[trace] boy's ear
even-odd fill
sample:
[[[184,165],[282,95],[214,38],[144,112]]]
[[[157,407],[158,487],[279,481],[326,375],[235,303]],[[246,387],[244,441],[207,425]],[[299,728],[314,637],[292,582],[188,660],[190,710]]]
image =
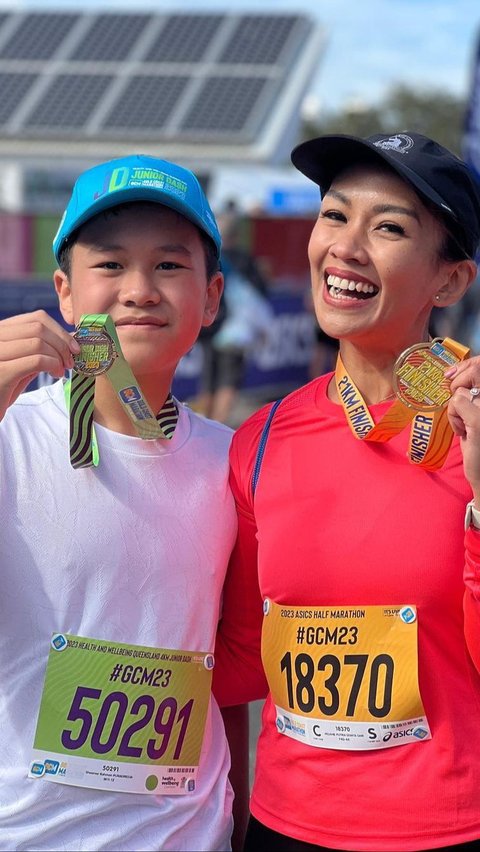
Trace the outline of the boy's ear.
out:
[[[71,289],[67,276],[59,269],[54,271],[53,280],[59,303],[59,308],[63,318],[67,324],[75,325],[74,318]]]
[[[218,272],[210,278],[207,287],[206,297],[202,326],[208,326],[212,324],[217,314],[224,285],[224,280],[222,272]]]

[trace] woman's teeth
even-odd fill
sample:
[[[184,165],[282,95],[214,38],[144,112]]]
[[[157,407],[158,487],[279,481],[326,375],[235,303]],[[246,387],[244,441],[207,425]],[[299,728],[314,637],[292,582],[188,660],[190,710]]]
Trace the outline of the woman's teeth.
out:
[[[327,278],[327,286],[331,297],[336,298],[340,298],[351,294],[359,295],[364,298],[369,297],[378,292],[378,288],[371,284],[364,282],[353,281],[330,274]]]

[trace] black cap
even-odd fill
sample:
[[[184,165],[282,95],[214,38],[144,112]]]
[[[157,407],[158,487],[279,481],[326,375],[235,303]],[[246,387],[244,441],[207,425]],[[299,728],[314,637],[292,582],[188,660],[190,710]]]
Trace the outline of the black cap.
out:
[[[385,134],[375,134],[364,139],[345,135],[327,135],[299,144],[292,152],[291,159],[296,168],[320,186],[322,195],[329,187],[336,174],[344,168],[359,162],[383,160],[415,189],[419,196],[432,202],[444,215],[447,226],[467,256],[474,257],[480,238],[480,186],[470,168],[450,151],[431,139],[420,134],[408,131],[391,135]]]

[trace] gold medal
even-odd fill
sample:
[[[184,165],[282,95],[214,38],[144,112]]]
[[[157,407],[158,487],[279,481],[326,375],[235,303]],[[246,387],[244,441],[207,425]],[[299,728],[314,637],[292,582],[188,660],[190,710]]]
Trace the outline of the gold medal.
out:
[[[108,333],[103,329],[90,326],[85,328],[79,328],[73,336],[81,346],[80,352],[74,356],[74,369],[79,373],[90,376],[100,375],[108,371],[112,365],[117,355],[116,348],[114,342]]]
[[[442,340],[438,338],[432,341],[421,343],[411,346],[402,353],[397,360],[394,367],[394,391],[401,402],[410,408],[420,411],[429,410],[433,411],[440,410],[446,406],[451,396],[450,383],[445,377],[445,371],[461,359],[451,350],[445,347]]]
[[[448,421],[447,404],[451,396],[450,383],[445,377],[446,369],[469,357],[469,348],[447,337],[411,346],[401,354],[394,365],[393,384],[397,398],[388,410],[375,422],[360,392],[346,370],[339,353],[335,373],[335,380],[338,394],[351,430],[357,439],[383,444],[400,433],[406,426],[410,426],[410,438],[408,456],[411,462],[431,471],[440,469],[447,456],[453,437],[453,431]]]

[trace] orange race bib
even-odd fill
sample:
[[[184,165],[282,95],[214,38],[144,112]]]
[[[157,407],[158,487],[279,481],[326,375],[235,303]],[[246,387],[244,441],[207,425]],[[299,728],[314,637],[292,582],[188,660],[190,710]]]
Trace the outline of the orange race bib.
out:
[[[413,605],[398,606],[328,607],[303,609],[293,606],[279,605],[266,598],[264,602],[264,619],[262,633],[262,659],[276,710],[276,724],[279,732],[307,745],[323,748],[363,750],[383,748],[430,739],[431,735],[421,699],[418,682],[417,613]]]

